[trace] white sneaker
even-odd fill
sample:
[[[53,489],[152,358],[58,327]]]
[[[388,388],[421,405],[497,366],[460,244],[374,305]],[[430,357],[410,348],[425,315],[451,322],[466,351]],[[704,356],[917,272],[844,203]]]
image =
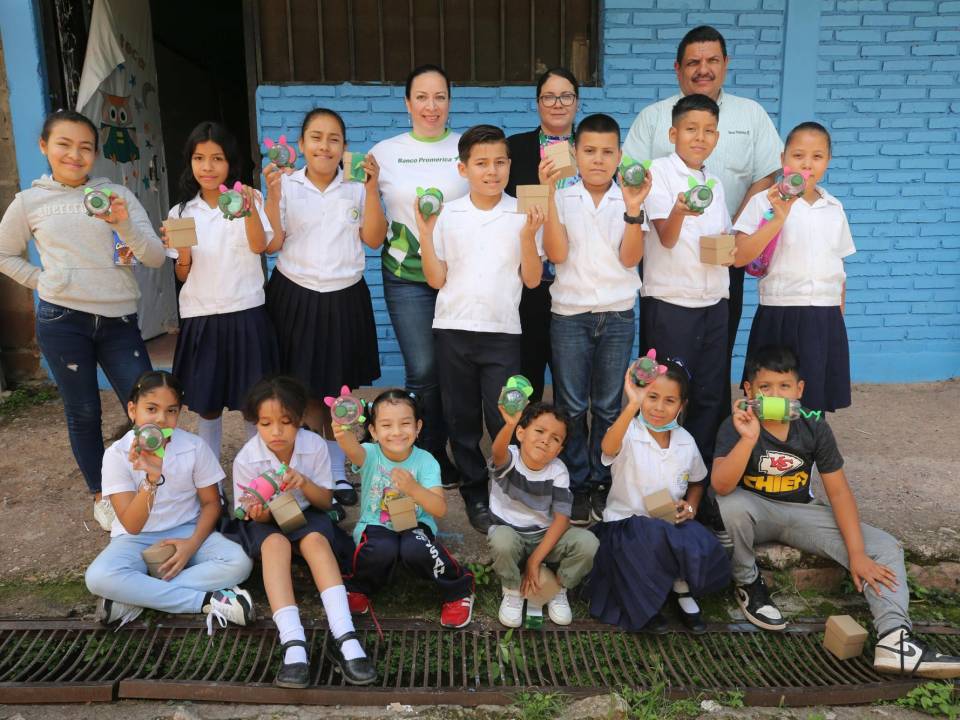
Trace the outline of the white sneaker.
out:
[[[549,600],[547,604],[548,614],[552,622],[558,625],[569,625],[572,621],[572,611],[566,593],[566,589],[562,587],[553,598]]]
[[[520,627],[523,621],[523,613],[524,599],[518,590],[512,590],[507,588],[503,588],[503,597],[499,611],[499,620],[504,626],[512,628]]]
[[[103,498],[98,501],[94,501],[94,509],[93,513],[94,519],[105,532],[110,532],[114,521],[116,517],[112,504],[108,498]]]
[[[910,630],[903,628],[898,628],[879,639],[875,648],[874,668],[879,672],[918,676],[928,678],[943,679],[960,677],[960,657],[944,655],[931,648],[923,641],[913,636]]]
[[[252,599],[249,592],[236,585],[232,588],[213,592],[208,602],[202,609],[207,616],[208,634],[213,634],[213,621],[217,621],[221,627],[226,627],[228,622],[242,626],[252,623],[256,619]]]
[[[121,627],[137,618],[142,613],[144,608],[130,604],[119,602],[98,596],[95,614],[95,621],[107,627],[118,621]]]

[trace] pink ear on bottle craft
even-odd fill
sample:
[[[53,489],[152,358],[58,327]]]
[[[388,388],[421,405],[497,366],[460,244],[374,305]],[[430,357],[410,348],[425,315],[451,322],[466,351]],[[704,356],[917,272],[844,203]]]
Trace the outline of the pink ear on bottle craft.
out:
[[[227,192],[228,189],[226,185],[220,183],[219,190],[222,193]]]

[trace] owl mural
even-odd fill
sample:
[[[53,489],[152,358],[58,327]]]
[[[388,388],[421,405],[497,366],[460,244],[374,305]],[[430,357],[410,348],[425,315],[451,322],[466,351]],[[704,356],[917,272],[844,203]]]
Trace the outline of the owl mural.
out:
[[[134,125],[132,109],[129,96],[123,96],[101,93],[103,100],[101,112],[101,143],[104,157],[116,163],[124,163],[136,161],[140,156],[139,149],[136,142],[136,129]]]

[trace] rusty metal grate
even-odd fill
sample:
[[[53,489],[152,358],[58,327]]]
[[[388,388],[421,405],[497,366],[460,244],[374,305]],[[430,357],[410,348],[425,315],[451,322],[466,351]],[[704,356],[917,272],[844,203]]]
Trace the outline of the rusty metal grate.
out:
[[[397,699],[410,704],[449,703],[467,705],[511,702],[520,689],[540,686],[579,697],[621,687],[645,688],[662,683],[674,698],[704,692],[743,691],[747,705],[798,705],[863,703],[898,697],[917,684],[916,680],[880,676],[871,669],[872,654],[841,662],[821,648],[822,625],[795,625],[784,634],[757,633],[750,626],[718,625],[701,637],[678,632],[663,636],[621,633],[590,621],[563,628],[508,633],[501,628],[446,631],[434,624],[401,620],[383,622],[383,638],[370,627],[359,628],[379,670],[378,684],[365,688],[348,687],[325,658],[326,626],[318,622],[308,627],[312,676],[307,690],[287,690],[271,686],[281,658],[274,626],[263,623],[251,628],[230,628],[208,638],[205,627],[193,621],[172,620],[148,626],[139,623],[114,632],[89,623],[65,621],[0,622],[0,703],[109,701],[116,698],[138,698],[310,704],[379,704]],[[932,638],[941,651],[960,655],[960,631],[930,625],[917,630]]]

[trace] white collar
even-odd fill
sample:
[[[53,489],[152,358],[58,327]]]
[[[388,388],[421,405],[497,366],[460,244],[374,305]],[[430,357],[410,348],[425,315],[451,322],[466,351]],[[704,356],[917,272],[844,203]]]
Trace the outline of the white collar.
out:
[[[323,195],[325,195],[333,191],[342,184],[343,173],[342,168],[338,168],[334,178],[326,188],[322,191],[313,183],[306,178],[306,166],[297,170],[287,176],[290,181],[298,183],[308,189]]]
[[[252,446],[250,451],[251,461],[258,462],[268,462],[273,464],[278,467],[281,463],[273,451],[268,448],[261,436],[257,432],[256,441]],[[301,430],[297,430],[297,435],[294,442],[294,446],[289,465],[293,466],[298,455],[298,445],[297,441],[301,439]]]
[[[591,212],[599,212],[610,202],[622,201],[622,192],[620,186],[615,182],[611,182],[610,186],[604,194],[599,204],[595,206],[593,198],[590,192],[581,181],[573,186],[584,204]]]
[[[669,154],[670,161],[675,171],[687,178],[694,175],[698,172],[703,175],[704,179],[710,179],[706,169],[706,165],[702,166],[699,170],[695,170],[687,166],[687,165],[674,150]]]

